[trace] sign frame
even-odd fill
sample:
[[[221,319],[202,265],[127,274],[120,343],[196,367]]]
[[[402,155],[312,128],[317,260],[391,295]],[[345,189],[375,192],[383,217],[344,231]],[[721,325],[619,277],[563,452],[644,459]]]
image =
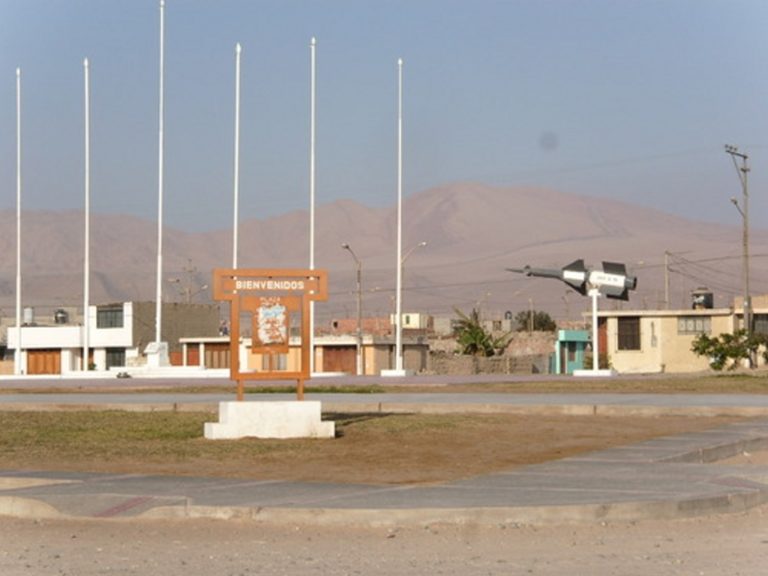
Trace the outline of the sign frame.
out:
[[[237,381],[237,401],[244,400],[244,381],[249,380],[263,380],[286,379],[297,380],[297,400],[304,400],[304,381],[310,377],[310,329],[311,302],[328,300],[328,278],[326,270],[300,269],[250,269],[218,268],[213,271],[213,298],[217,301],[229,301],[230,308],[230,379]],[[300,313],[301,331],[300,369],[292,371],[272,370],[253,372],[240,370],[240,346],[241,313],[252,313],[252,326],[255,331],[271,335],[266,342],[260,340],[257,334],[252,335],[253,349],[266,354],[286,353],[289,349],[290,329],[290,314]],[[283,333],[288,336],[280,342]]]

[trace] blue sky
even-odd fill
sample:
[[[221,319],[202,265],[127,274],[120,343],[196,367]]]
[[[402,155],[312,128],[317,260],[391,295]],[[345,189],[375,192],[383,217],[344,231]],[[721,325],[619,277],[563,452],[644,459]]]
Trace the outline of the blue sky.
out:
[[[231,227],[234,102],[234,46],[242,43],[241,216],[261,218],[309,206],[309,41],[318,38],[317,202],[350,198],[375,207],[396,202],[396,102],[397,58],[404,58],[405,194],[464,179],[502,186],[544,186],[571,193],[614,198],[704,220],[740,225],[740,217],[728,199],[741,194],[737,174],[722,145],[732,143],[750,155],[752,224],[768,228],[768,3],[763,0],[488,0],[322,1],[166,0],[165,222],[188,231]],[[157,0],[0,0],[0,119],[0,209],[15,209],[15,69],[22,68],[24,208],[31,209],[81,210],[83,205],[83,57],[91,64],[92,206],[96,212],[129,213],[155,220],[157,213],[157,130],[159,9]]]

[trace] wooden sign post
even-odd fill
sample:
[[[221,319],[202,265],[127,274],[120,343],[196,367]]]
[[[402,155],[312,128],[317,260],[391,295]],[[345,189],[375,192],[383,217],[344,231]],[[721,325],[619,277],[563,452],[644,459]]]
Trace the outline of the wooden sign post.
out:
[[[213,294],[216,301],[230,301],[230,377],[237,382],[237,401],[244,400],[244,380],[297,379],[297,400],[304,400],[304,381],[310,377],[310,354],[315,353],[310,348],[310,302],[327,300],[327,272],[323,270],[295,269],[215,269],[213,275]],[[250,330],[252,342],[251,350],[266,357],[267,370],[241,370],[240,353],[241,325],[244,316]],[[297,319],[300,326],[301,345],[299,369],[278,370],[279,356],[289,354],[291,330]]]

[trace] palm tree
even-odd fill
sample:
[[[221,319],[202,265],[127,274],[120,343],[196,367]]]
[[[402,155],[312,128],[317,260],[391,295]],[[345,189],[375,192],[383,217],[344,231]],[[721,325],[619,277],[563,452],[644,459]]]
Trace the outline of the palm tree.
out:
[[[482,326],[482,323],[479,310],[473,308],[469,315],[465,314],[457,308],[453,308],[459,318],[456,324],[455,332],[461,353],[467,355],[490,357],[500,353],[505,348],[508,341],[509,334],[505,334],[500,337],[496,338]]]

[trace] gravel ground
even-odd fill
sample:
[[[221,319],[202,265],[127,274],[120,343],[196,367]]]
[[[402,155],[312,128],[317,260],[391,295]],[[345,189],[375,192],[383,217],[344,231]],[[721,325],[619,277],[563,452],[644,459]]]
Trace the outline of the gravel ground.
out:
[[[464,527],[438,525],[406,529],[277,527],[236,521],[35,521],[0,518],[0,573],[4,576],[45,576],[139,575],[188,576],[192,574],[214,574],[222,576],[265,574],[280,576],[309,575],[372,575],[439,574],[452,576],[508,574],[620,576],[675,575],[765,576],[768,563],[768,505],[743,513],[684,520],[568,526],[532,527],[528,526]]]

